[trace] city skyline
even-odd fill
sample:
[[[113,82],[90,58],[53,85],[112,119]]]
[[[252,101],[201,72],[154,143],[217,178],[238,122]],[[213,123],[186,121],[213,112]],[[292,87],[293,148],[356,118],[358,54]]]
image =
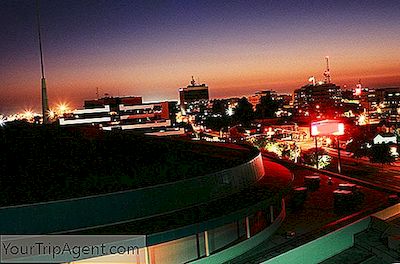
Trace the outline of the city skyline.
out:
[[[325,65],[323,56],[330,55],[332,81],[339,85],[354,86],[360,77],[365,85],[374,87],[400,84],[400,76],[398,72],[400,61],[397,44],[400,39],[399,19],[400,4],[388,1],[366,1],[362,4],[327,1],[265,3],[261,1],[219,3],[190,1],[180,2],[138,2],[74,1],[62,2],[41,0],[41,7],[44,53],[50,106],[66,100],[74,107],[79,107],[84,98],[96,98],[96,87],[103,93],[114,95],[140,95],[147,101],[166,99],[178,100],[178,88],[188,85],[191,74],[210,85],[210,98],[218,98],[253,94],[255,90],[273,89],[279,92],[290,92],[306,83],[309,75],[321,80]],[[34,1],[5,1],[0,4],[2,27],[0,34],[4,40],[0,45],[0,54],[3,59],[0,63],[1,85],[0,112],[10,112],[24,108],[40,109],[40,68],[36,35],[35,8]]]

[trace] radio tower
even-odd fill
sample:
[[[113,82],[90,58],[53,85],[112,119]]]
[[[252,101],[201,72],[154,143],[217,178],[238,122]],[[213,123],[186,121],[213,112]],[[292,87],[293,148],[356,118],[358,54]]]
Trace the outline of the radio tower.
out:
[[[324,75],[325,79],[325,83],[331,83],[330,69],[329,64],[329,56],[325,56],[326,64],[326,69],[323,75]]]
[[[43,57],[42,45],[41,36],[40,17],[39,6],[39,0],[36,0],[36,13],[37,21],[38,37],[40,54],[41,72],[41,92],[42,108],[43,124],[47,124],[49,123],[49,119],[48,114],[49,113],[48,100],[46,86]]]

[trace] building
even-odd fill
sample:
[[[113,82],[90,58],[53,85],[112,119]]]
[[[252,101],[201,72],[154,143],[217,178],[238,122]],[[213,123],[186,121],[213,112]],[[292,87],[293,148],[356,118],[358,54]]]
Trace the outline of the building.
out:
[[[360,79],[354,90],[348,90],[353,92],[352,95],[353,99],[358,102],[361,110],[368,113],[373,110],[376,109],[377,105],[376,93],[375,89],[362,86],[361,80]]]
[[[103,106],[99,106],[95,108],[83,109],[78,109],[69,114],[65,114],[63,117],[59,118],[60,125],[63,126],[76,125],[74,126],[81,125],[90,125],[94,124],[101,125],[106,125],[110,123],[115,120],[114,116],[111,114],[110,105],[105,105]]]
[[[375,144],[396,144],[397,142],[397,138],[395,134],[391,133],[382,133],[378,134],[374,137],[373,142]]]
[[[366,109],[367,112],[371,111],[375,109],[376,109],[377,105],[376,93],[375,89],[366,87],[362,87],[361,90],[359,97],[360,101],[360,106],[361,104],[362,109]],[[357,92],[357,87],[356,90]]]
[[[52,252],[45,255],[36,250],[29,254],[2,255],[3,262],[96,263],[136,263],[157,264],[194,263],[218,263],[227,262],[268,240],[284,221],[286,214],[285,203],[279,190],[267,190],[265,194],[249,197],[247,190],[255,186],[259,186],[265,175],[264,165],[261,153],[248,146],[227,149],[204,143],[194,145],[192,141],[185,152],[197,151],[211,160],[230,160],[232,153],[246,153],[242,159],[228,167],[218,166],[215,170],[203,175],[194,175],[188,178],[170,179],[166,182],[156,182],[145,187],[48,202],[42,202],[14,207],[0,207],[0,215],[4,220],[0,226],[3,241],[19,245],[37,245],[36,241],[46,245],[59,245],[54,236],[45,238],[45,234],[53,233],[78,236],[73,236],[58,238],[63,247],[67,243],[75,248],[79,245],[87,247],[90,252],[80,254],[74,253],[57,254],[56,262]],[[177,156],[178,149],[163,149],[159,141],[148,140],[147,145],[155,147],[171,156]],[[104,234],[79,243],[76,238],[85,234]],[[197,160],[181,160],[179,165],[191,167],[201,162]],[[31,236],[15,236],[3,237],[4,234],[28,234]],[[147,170],[147,164],[143,164],[137,171]],[[239,197],[232,202],[225,198],[234,196]],[[129,230],[133,230],[142,235],[131,235]],[[140,148],[131,150],[141,156]],[[111,246],[122,250],[108,250]],[[213,206],[220,206],[217,211]],[[200,155],[194,152],[193,157]]]
[[[377,103],[377,107],[379,107],[380,111],[388,116],[397,116],[399,113],[398,108],[399,110],[400,100],[400,87],[385,87],[383,88],[379,88],[375,89],[376,99]]]
[[[209,91],[208,87],[205,83],[201,84],[196,83],[192,75],[192,77],[191,84],[186,87],[182,88],[179,89],[180,106],[183,114],[186,114],[186,111],[188,107],[188,104],[198,102],[205,102],[209,100]]]
[[[129,96],[117,97],[105,96],[105,97],[97,99],[91,100],[85,100],[84,103],[84,108],[87,109],[101,107],[105,105],[110,105],[110,108],[113,112],[113,110],[117,110],[119,105],[121,104],[128,105],[138,105],[142,104],[142,97],[136,96]]]
[[[326,64],[326,68],[323,74],[325,80],[317,82],[314,76],[309,78],[309,84],[306,85],[294,91],[293,100],[293,109],[294,115],[300,116],[309,116],[313,118],[332,118],[341,115],[343,111],[342,106],[342,96],[340,87],[331,82],[330,68],[329,63],[329,57],[325,56]]]
[[[123,130],[130,129],[140,129],[160,127],[170,127],[174,121],[174,116],[172,116],[170,110],[171,106],[170,102],[164,101],[166,102],[149,103],[137,105],[129,105],[119,104],[119,119],[120,121],[117,127]]]
[[[275,113],[277,117],[287,117],[292,115],[293,113],[293,95],[291,94],[277,94],[277,95],[275,100],[279,102],[279,107],[277,112]]]
[[[86,100],[84,103],[84,109],[75,110],[70,114],[59,119],[60,125],[64,126],[71,125],[97,125],[104,130],[134,130],[146,132],[159,132],[157,130],[171,128],[175,123],[175,110],[176,102],[170,102],[166,101],[162,102],[146,103],[142,103],[142,97],[129,96],[127,97],[106,97],[94,100]]]
[[[321,82],[317,83],[313,82],[302,87],[294,91],[294,96],[293,108],[294,114],[298,116],[325,117],[327,118],[337,116],[341,114],[342,98],[340,86],[330,83]]]

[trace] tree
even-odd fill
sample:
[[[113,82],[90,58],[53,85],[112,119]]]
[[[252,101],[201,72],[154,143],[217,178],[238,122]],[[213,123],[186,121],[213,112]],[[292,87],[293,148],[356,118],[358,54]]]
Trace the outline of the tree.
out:
[[[317,148],[318,164],[318,169],[322,169],[326,167],[330,164],[331,158],[325,150],[321,148]],[[301,153],[301,159],[304,164],[309,164],[307,165],[315,166],[316,164],[316,160],[315,149],[311,148],[311,149],[306,150]]]
[[[388,144],[374,144],[370,149],[368,154],[369,158],[372,163],[381,163],[383,168],[384,164],[389,164],[395,161],[395,158],[391,152],[390,148]]]
[[[225,127],[230,127],[234,125],[231,115],[230,117],[226,112],[228,108],[228,101],[223,99],[216,99],[212,101],[212,107],[211,111],[212,115],[209,115],[205,118],[204,123],[205,127],[220,131],[219,130]]]
[[[400,142],[400,128],[396,128],[393,133],[396,135],[397,142]]]
[[[205,119],[204,121],[204,125],[208,128],[219,131],[221,128],[231,126],[232,124],[232,122],[231,117],[224,115],[225,116],[217,117],[207,117],[206,121]]]
[[[247,98],[243,97],[240,100],[239,98],[238,104],[235,109],[234,115],[233,116],[235,121],[239,122],[244,125],[246,126],[250,124],[254,117],[254,113],[252,104],[248,102]]]
[[[256,111],[255,113],[257,118],[271,118],[275,117],[275,112],[278,110],[279,106],[279,102],[275,100],[273,100],[271,96],[262,96],[259,104],[256,105]]]
[[[347,143],[346,149],[347,151],[353,153],[353,157],[357,159],[368,156],[368,152],[366,148],[365,147],[366,143],[364,140],[356,139],[358,138],[353,138],[351,142],[348,145]]]
[[[225,116],[226,114],[227,105],[226,100],[222,100],[216,99],[212,101],[212,113],[214,114],[218,114],[222,116]]]
[[[353,153],[353,157],[359,159],[357,158],[367,157],[368,155],[368,150],[366,146],[370,140],[370,139],[374,137],[374,134],[365,126],[356,126],[351,124],[347,127],[350,128],[345,130],[345,136],[343,137],[347,137],[350,141],[346,146],[346,151]]]

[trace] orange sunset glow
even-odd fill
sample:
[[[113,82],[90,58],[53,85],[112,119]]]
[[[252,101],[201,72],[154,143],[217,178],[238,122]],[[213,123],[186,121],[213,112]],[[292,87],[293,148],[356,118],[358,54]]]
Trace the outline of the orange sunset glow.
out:
[[[388,6],[373,4],[348,10],[345,4],[340,4],[318,14],[319,6],[311,4],[311,8],[315,9],[315,15],[311,18],[303,14],[305,6],[295,7],[285,6],[277,14],[259,13],[260,6],[249,6],[246,13],[241,5],[226,8],[215,4],[201,4],[200,10],[192,9],[189,3],[181,6],[173,12],[167,4],[158,8],[167,10],[161,15],[157,8],[148,10],[149,14],[137,19],[117,5],[112,8],[98,4],[88,8],[100,8],[103,16],[90,15],[86,17],[78,10],[67,18],[61,9],[69,7],[67,3],[57,9],[51,1],[43,1],[44,57],[50,107],[55,107],[58,101],[70,101],[72,107],[81,107],[83,99],[96,98],[96,87],[100,94],[123,95],[140,95],[147,101],[164,99],[177,100],[177,89],[187,85],[191,76],[209,85],[211,98],[247,95],[261,89],[269,89],[289,93],[305,83],[310,76],[321,78],[325,66],[324,57],[330,55],[332,80],[339,85],[354,86],[360,78],[366,86],[387,86],[400,84],[400,55],[398,46],[400,33],[396,23],[399,19]],[[34,12],[12,29],[1,33],[8,37],[4,45],[7,49],[0,69],[2,73],[0,111],[6,112],[26,107],[39,109],[40,93],[40,70],[38,62],[36,41],[34,33]],[[30,5],[18,6],[8,4],[8,16],[18,16],[20,11],[29,12]],[[14,39],[13,35],[21,35],[24,43]],[[229,12],[235,12],[235,19],[228,17]],[[74,20],[88,22],[83,26]],[[80,3],[69,4],[78,9]],[[390,19],[376,20],[385,15]],[[326,17],[330,18],[331,23],[324,23]],[[198,19],[201,13],[205,19]],[[184,15],[178,10],[185,10]]]

